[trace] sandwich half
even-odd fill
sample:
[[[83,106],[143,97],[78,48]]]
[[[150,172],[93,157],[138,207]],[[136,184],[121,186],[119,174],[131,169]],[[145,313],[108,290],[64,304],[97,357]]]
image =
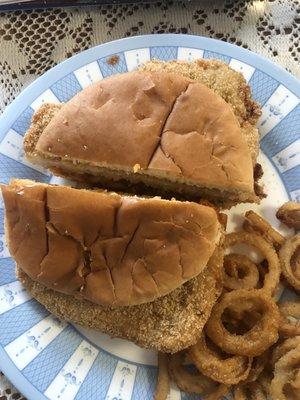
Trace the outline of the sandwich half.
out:
[[[205,198],[221,206],[243,202],[254,202],[259,200],[255,193],[253,176],[255,152],[249,144],[233,111],[232,107],[217,94],[206,86],[182,75],[161,71],[155,72],[136,71],[110,77],[96,83],[85,89],[64,105],[45,105],[34,115],[31,127],[25,136],[24,145],[25,154],[29,161],[50,169],[55,174],[87,183],[122,189],[141,184],[152,189],[158,194],[182,195],[189,199]]]
[[[35,298],[47,307],[49,311],[66,320],[99,330],[110,335],[131,340],[142,346],[169,352],[176,352],[191,345],[197,340],[215,302],[220,294],[222,271],[222,243],[223,231],[216,211],[211,207],[194,203],[163,200],[159,198],[143,198],[100,191],[80,190],[62,186],[53,186],[26,180],[14,180],[7,186],[1,186],[5,207],[5,224],[7,241],[10,252],[16,263],[18,276]]]

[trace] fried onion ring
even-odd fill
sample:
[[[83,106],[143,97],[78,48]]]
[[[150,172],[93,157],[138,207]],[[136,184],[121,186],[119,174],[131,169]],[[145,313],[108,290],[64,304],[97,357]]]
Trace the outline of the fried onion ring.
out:
[[[300,291],[300,233],[286,240],[285,244],[281,248],[279,252],[279,256],[282,272],[285,277],[290,285],[294,287],[298,291]]]
[[[238,385],[238,386],[234,388],[234,400],[266,400],[268,399],[268,395],[265,391],[262,385],[258,382],[254,382],[250,384]]]
[[[196,374],[188,371],[184,366],[186,355],[185,351],[181,351],[181,352],[170,355],[169,369],[170,375],[173,379],[177,385],[180,390],[185,391],[189,393],[193,393],[203,395],[205,400],[217,400],[223,396],[228,393],[229,389],[226,385],[216,383],[211,379],[205,376],[198,370]]]
[[[278,305],[279,309],[281,318],[280,319],[279,332],[282,336],[287,337],[292,337],[300,334],[300,301],[289,301],[279,304]]]
[[[273,372],[272,372],[269,367],[268,369],[264,369],[262,373],[259,375],[258,380],[258,381],[264,389],[267,394],[269,395],[270,391],[270,384],[273,378]]]
[[[271,360],[271,365],[275,365],[280,358],[282,358],[285,354],[294,349],[298,346],[300,346],[300,336],[294,336],[296,337],[289,338],[285,340],[285,341],[278,345],[274,348]]]
[[[257,264],[257,266],[259,273],[259,283],[257,287],[258,288],[262,288],[264,284],[264,282],[265,276],[268,271],[268,262],[265,260],[261,261],[263,262]],[[280,299],[282,294],[284,290],[284,286],[280,280],[279,282],[274,292],[273,291],[272,297],[276,302]]]
[[[242,243],[253,247],[257,249],[268,262],[268,271],[265,275],[262,289],[271,294],[274,292],[278,284],[280,276],[280,266],[279,262],[278,257],[273,247],[264,239],[260,236],[256,234],[247,232],[234,232],[226,235],[224,244],[226,248],[238,244]]]
[[[258,356],[268,349],[272,344],[276,342],[278,338],[279,312],[276,304],[264,291],[255,289],[251,290],[240,290],[234,291],[224,294],[220,301],[214,306],[212,311],[211,316],[206,325],[206,332],[212,341],[224,351],[231,354],[246,356]],[[248,309],[259,311],[263,313],[251,329],[243,334],[239,335],[228,331],[225,327],[222,320],[222,316],[225,310],[236,304],[242,304],[246,305]]]
[[[213,389],[215,385],[213,381],[200,373],[194,374],[188,371],[184,366],[186,354],[183,350],[181,352],[170,355],[169,364],[169,371],[170,375],[173,379],[177,385],[180,390],[190,393],[202,394],[207,392]]]
[[[276,362],[274,372],[274,377],[271,382],[270,389],[270,393],[272,398],[278,400],[298,400],[300,397],[300,346],[298,345],[297,347],[291,350],[283,356]]]
[[[259,281],[259,274],[258,269],[255,263],[250,260],[247,256],[240,254],[232,253],[224,256],[224,269],[225,273],[224,280],[224,287],[229,290],[246,289],[252,289],[256,288]]]
[[[208,394],[204,396],[203,400],[220,400],[224,398],[228,393],[230,389],[231,388],[223,384],[218,384],[218,386]]]
[[[277,231],[263,218],[259,215],[254,212],[255,211],[250,210],[245,213],[245,219],[243,225],[243,229],[248,232],[257,234],[262,236],[278,250],[285,242],[285,238]]]
[[[252,382],[250,383],[240,384],[233,388],[233,399],[236,400],[267,400],[268,398],[268,394],[265,390],[263,386],[258,382]]]
[[[300,203],[290,201],[282,205],[278,210],[276,214],[276,217],[282,222],[286,225],[291,228],[300,229]]]
[[[166,400],[170,390],[170,383],[168,369],[168,358],[167,354],[159,352],[158,353],[158,371],[157,384],[154,396],[154,400]]]
[[[248,376],[245,381],[246,382],[255,382],[262,372],[267,364],[269,360],[270,353],[269,348],[268,350],[259,356],[258,357],[254,357],[252,363]]]
[[[230,356],[224,359],[216,350],[209,348],[204,334],[202,334],[198,342],[189,349],[190,356],[197,369],[205,375],[214,380],[220,383],[223,383],[227,385],[235,384],[247,378],[251,367],[252,359],[248,357],[240,356]]]

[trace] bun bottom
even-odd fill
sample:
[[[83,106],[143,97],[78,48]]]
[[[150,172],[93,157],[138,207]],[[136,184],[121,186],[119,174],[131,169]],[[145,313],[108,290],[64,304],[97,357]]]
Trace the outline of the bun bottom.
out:
[[[159,298],[153,302],[134,306],[114,308],[97,305],[85,300],[80,300],[74,297],[57,292],[29,278],[22,270],[17,267],[17,273],[20,280],[35,299],[45,306],[51,313],[64,320],[75,323],[85,327],[95,329],[114,337],[129,340],[142,347],[155,349],[162,352],[171,353],[177,352],[192,345],[197,341],[206,322],[210,315],[212,308],[222,291],[222,275],[221,270],[223,255],[223,251],[217,250],[210,260],[208,267],[198,276],[167,295]]]

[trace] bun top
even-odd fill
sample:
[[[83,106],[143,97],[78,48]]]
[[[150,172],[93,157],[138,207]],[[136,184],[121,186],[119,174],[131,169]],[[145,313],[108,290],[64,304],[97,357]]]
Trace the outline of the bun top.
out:
[[[6,210],[6,231],[9,249],[19,267],[31,278],[55,290],[80,297],[101,305],[120,306],[132,305],[151,301],[174,290],[188,280],[198,275],[205,267],[220,239],[221,231],[216,212],[213,208],[193,203],[122,196],[112,193],[74,189],[62,186],[52,186],[24,180],[14,180],[7,186],[1,186]]]
[[[146,72],[137,71],[109,77],[83,90],[61,108],[55,115],[37,140],[35,151],[49,157],[58,157],[65,160],[75,160],[100,166],[108,165],[116,169],[139,169],[139,173],[162,174],[173,179],[183,178],[191,183],[206,187],[249,192],[253,193],[253,169],[250,151],[243,136],[238,122],[230,106],[218,95],[204,85],[177,74],[164,72]]]

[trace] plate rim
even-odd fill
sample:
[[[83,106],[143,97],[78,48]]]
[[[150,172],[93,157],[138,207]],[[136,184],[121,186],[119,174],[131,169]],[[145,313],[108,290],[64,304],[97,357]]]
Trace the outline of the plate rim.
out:
[[[212,38],[194,35],[176,34],[150,34],[118,39],[94,46],[75,55],[61,62],[46,72],[36,79],[25,88],[21,92],[5,109],[0,118],[0,139],[5,135],[12,125],[16,118],[16,114],[13,110],[18,109],[18,116],[42,93],[57,81],[61,79],[75,70],[100,58],[108,56],[115,53],[128,51],[140,48],[162,47],[171,46],[178,47],[197,48],[214,52],[221,53],[225,50],[225,54],[237,60],[244,62],[258,70],[268,74],[270,76],[286,87],[297,96],[300,97],[300,81],[286,70],[272,61],[260,55],[236,45]],[[9,357],[2,346],[0,346],[0,369],[15,387],[25,396],[30,400],[44,400],[48,398],[42,393],[26,378]]]
[[[21,394],[29,400],[48,400],[48,398],[42,393],[23,375],[21,370],[19,370],[7,354],[2,346],[0,346],[0,367],[1,371],[11,384],[17,388]]]

